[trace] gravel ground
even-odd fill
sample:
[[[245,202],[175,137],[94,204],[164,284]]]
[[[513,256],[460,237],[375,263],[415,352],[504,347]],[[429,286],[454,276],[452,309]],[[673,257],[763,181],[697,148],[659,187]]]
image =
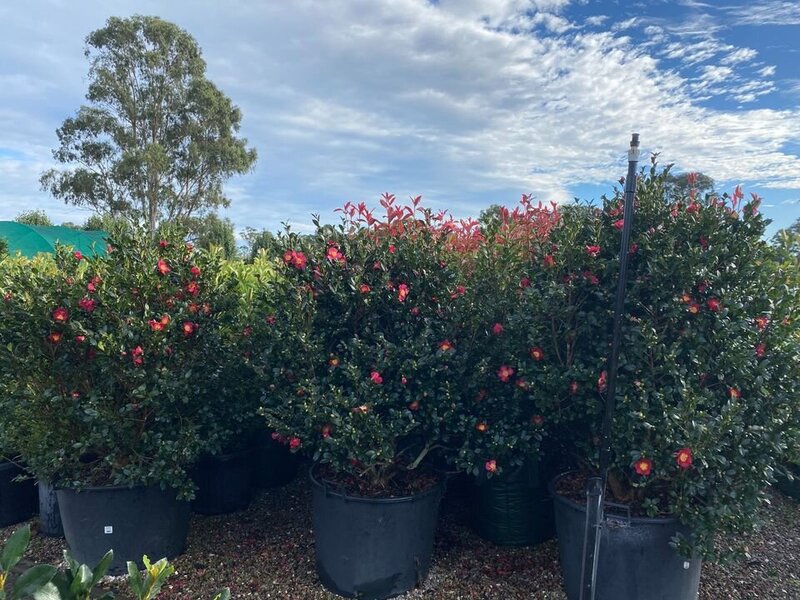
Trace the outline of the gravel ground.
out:
[[[231,587],[233,599],[325,600],[338,598],[320,586],[315,574],[310,511],[310,490],[303,477],[299,477],[285,488],[262,492],[247,511],[233,515],[210,517],[194,516],[187,552],[173,562],[177,571],[159,599],[166,600],[210,600],[214,591],[224,586]],[[402,600],[563,600],[556,542],[551,541],[533,548],[518,549],[500,548],[478,538],[468,527],[468,512],[463,500],[450,494],[444,503],[437,535],[433,567],[424,587],[403,596]],[[704,600],[800,599],[800,505],[775,491],[771,507],[763,509],[764,528],[748,539],[750,559],[726,565],[704,565],[700,598]],[[61,559],[63,541],[35,535],[28,552],[29,559],[55,563]],[[15,528],[0,529],[0,539],[6,539]],[[120,590],[118,600],[129,600],[129,596]]]

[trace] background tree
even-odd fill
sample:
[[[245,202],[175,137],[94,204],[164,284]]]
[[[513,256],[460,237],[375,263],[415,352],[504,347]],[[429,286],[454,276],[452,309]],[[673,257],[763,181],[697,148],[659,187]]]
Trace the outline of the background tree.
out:
[[[65,202],[89,207],[99,212],[124,217],[133,222],[143,222],[153,236],[162,220],[180,220],[201,214],[210,208],[229,205],[221,186],[231,176],[247,172],[255,163],[256,153],[243,138],[237,137],[242,113],[205,75],[206,65],[197,42],[182,28],[156,17],[134,16],[124,19],[114,17],[87,37],[85,54],[90,63],[87,105],[81,106],[74,117],[67,118],[57,132],[59,147],[53,151],[53,157],[67,168],[49,170],[41,176],[42,187]]]
[[[498,204],[493,204],[481,211],[478,220],[481,225],[481,229],[483,234],[487,239],[491,239],[499,230],[502,223],[502,206]]]
[[[714,191],[715,183],[711,177],[699,172],[696,173],[697,179],[693,185],[689,185],[689,172],[676,174],[669,171],[665,178],[665,186],[669,194],[673,196],[683,197],[687,195],[690,188],[695,188],[700,196]]]
[[[53,222],[49,217],[44,210],[37,209],[35,210],[29,210],[20,212],[15,218],[14,221],[23,224],[35,226],[53,226]]]
[[[247,246],[248,255],[250,260],[254,260],[262,249],[266,251],[271,257],[278,256],[282,251],[282,247],[276,235],[271,231],[265,229],[260,231],[249,227],[242,234]]]
[[[199,248],[208,249],[213,246],[221,248],[225,258],[235,258],[238,254],[233,222],[226,218],[221,218],[215,213],[209,213],[200,217],[193,217],[185,220],[182,224],[188,232],[189,239]]]

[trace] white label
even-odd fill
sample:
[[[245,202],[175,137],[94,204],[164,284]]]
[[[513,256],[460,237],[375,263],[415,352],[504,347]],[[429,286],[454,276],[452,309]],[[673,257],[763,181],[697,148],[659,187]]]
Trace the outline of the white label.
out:
[[[689,561],[685,561],[683,565],[683,567],[686,571],[687,570],[690,568],[690,563]]]
[[[108,525],[104,527],[104,534],[113,534],[113,526],[110,526]]]

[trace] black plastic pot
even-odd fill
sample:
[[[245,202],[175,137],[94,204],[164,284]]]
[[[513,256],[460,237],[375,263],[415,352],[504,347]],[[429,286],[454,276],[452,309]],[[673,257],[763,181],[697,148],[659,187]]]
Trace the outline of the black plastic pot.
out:
[[[0,528],[24,521],[30,518],[35,514],[37,506],[37,494],[34,481],[29,479],[15,482],[15,478],[21,475],[25,475],[24,469],[15,463],[4,461],[0,463]]]
[[[314,477],[313,468],[310,473],[312,485],[313,521],[317,572],[321,582],[328,589],[342,596],[370,600],[389,598],[413,589],[425,580],[430,567],[439,506],[445,487],[444,481],[422,493],[407,497],[387,499],[375,499],[347,496]]]
[[[54,487],[50,484],[42,481],[37,481],[39,505],[39,524],[38,531],[43,535],[50,537],[63,537],[64,533],[56,491]]]
[[[473,521],[475,530],[481,537],[498,545],[517,547],[534,545],[550,539],[555,536],[555,528],[552,499],[548,491],[547,480],[537,462],[532,462],[504,474],[487,480],[478,481],[473,488]]]
[[[679,532],[689,533],[675,518],[642,518],[616,514],[618,507],[607,505],[602,531],[597,580],[596,600],[693,600],[697,599],[702,560],[681,558],[669,545],[670,539]],[[561,474],[549,486],[554,498],[556,525],[564,583],[569,600],[579,600],[586,507],[557,494],[555,489]]]
[[[75,559],[81,563],[95,565],[109,549],[113,549],[114,557],[109,573],[114,575],[126,573],[126,561],[134,561],[141,565],[142,556],[175,558],[185,550],[190,514],[190,506],[188,502],[177,500],[174,490],[162,490],[159,486],[133,487],[110,486],[89,488],[79,491],[58,488],[57,493],[66,540]]]
[[[297,475],[300,460],[299,456],[290,452],[288,448],[272,439],[269,431],[265,428],[257,434],[255,444],[255,483],[258,488],[267,489],[285,485],[292,481]]]
[[[786,467],[793,474],[793,479],[790,479],[786,476],[782,474],[777,475],[775,486],[784,494],[796,500],[800,500],[800,465],[790,464]]]
[[[198,488],[192,506],[194,511],[201,514],[226,514],[246,509],[252,500],[253,492],[253,472],[252,451],[246,450],[214,456],[204,456],[193,469],[193,479]]]

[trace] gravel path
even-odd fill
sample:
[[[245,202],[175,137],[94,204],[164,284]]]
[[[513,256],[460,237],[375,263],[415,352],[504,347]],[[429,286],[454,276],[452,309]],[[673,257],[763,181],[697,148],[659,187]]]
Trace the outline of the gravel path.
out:
[[[197,516],[193,519],[187,553],[174,561],[177,571],[159,599],[166,600],[210,600],[214,591],[224,586],[231,587],[233,599],[327,600],[337,598],[323,589],[315,575],[310,510],[310,490],[302,476],[286,487],[261,493],[248,511],[233,515],[210,517]],[[551,541],[533,548],[517,549],[500,548],[480,539],[469,529],[467,508],[460,498],[449,496],[444,504],[436,541],[434,564],[425,586],[404,596],[402,600],[565,600],[559,570],[557,544]],[[748,538],[750,559],[726,565],[704,565],[700,598],[704,600],[799,599],[800,592],[800,505],[774,491],[772,505],[763,510],[764,527],[759,533]],[[30,559],[55,562],[60,560],[64,542],[35,535],[28,553]],[[0,529],[0,539],[6,539],[14,528]],[[119,592],[117,599],[129,600],[129,596]]]

